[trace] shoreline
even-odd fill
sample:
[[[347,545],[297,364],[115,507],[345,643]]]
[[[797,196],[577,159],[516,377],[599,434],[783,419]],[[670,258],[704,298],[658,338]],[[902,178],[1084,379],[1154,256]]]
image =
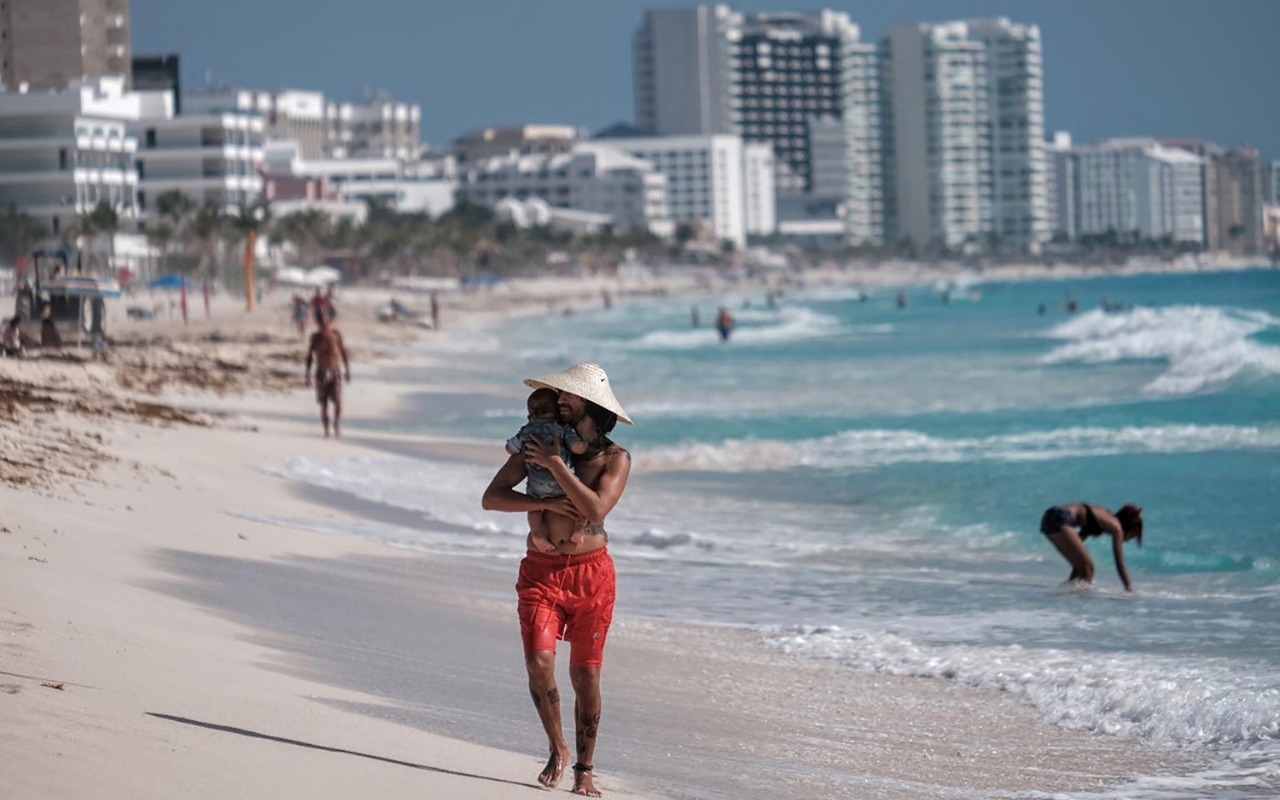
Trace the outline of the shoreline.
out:
[[[414,387],[378,379],[380,367],[354,357],[345,442],[324,441],[307,392],[284,387],[302,374],[299,348],[295,376],[266,385],[168,387],[155,401],[191,419],[133,413],[142,384],[110,386],[101,364],[1,363],[0,379],[25,372],[67,396],[98,387],[118,405],[94,414],[61,405],[20,408],[4,438],[14,446],[14,429],[62,430],[49,481],[0,485],[8,509],[1,530],[0,702],[9,706],[0,734],[15,756],[0,767],[0,781],[23,797],[85,796],[97,792],[143,797],[235,796],[360,794],[519,797],[535,791],[542,737],[524,687],[509,593],[517,552],[499,577],[445,559],[369,541],[253,520],[242,512],[306,519],[360,520],[360,512],[305,493],[260,468],[279,457],[366,457],[396,447],[436,458],[484,459],[483,447],[364,429],[393,414]],[[1134,775],[1190,770],[1198,760],[1052,727],[1007,696],[934,679],[902,678],[805,663],[768,650],[745,631],[630,618],[623,604],[612,636],[605,699],[611,715],[601,742],[599,784],[609,797],[778,796],[769,772],[784,771],[787,790],[823,796],[906,798],[930,779],[964,792],[1090,791],[1115,785]],[[364,354],[402,352],[380,364],[403,367],[406,348],[429,360],[431,332],[374,330],[390,340],[346,334]],[[354,632],[425,615],[433,619],[426,644],[437,646],[467,629],[460,659],[403,643],[420,632],[406,621],[363,642]],[[691,790],[712,768],[711,794],[651,794],[633,787],[668,783]],[[453,706],[413,687],[428,673],[458,690]],[[1088,771],[1064,770],[1056,761],[1062,752],[1089,752]],[[499,322],[509,309],[456,320],[463,331]],[[293,611],[266,623],[254,614],[279,606]],[[89,450],[102,454],[96,468],[74,470]],[[338,327],[364,329],[345,308]],[[253,362],[257,346],[281,344],[247,342],[243,360]],[[318,637],[313,631],[337,620],[337,632]],[[360,657],[335,668],[333,654]],[[256,599],[246,611],[227,605]]]

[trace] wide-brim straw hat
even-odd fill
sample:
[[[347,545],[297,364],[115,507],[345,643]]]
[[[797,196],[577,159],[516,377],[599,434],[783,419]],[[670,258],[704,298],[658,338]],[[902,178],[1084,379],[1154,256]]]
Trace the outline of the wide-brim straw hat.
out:
[[[634,424],[614,395],[605,370],[597,364],[588,362],[580,362],[558,372],[535,378],[524,379],[524,384],[534,389],[547,388],[565,391],[590,401],[616,414],[619,420],[630,425]]]

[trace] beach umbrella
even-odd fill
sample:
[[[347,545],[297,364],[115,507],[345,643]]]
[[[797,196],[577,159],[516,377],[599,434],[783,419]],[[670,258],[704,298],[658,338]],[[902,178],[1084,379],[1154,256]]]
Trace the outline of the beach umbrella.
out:
[[[154,279],[147,284],[149,289],[180,289],[185,287],[186,283],[186,279],[182,275],[171,273]]]
[[[308,270],[306,274],[306,279],[309,284],[315,286],[325,286],[335,283],[340,283],[342,279],[342,274],[339,270],[327,265],[321,265]]]

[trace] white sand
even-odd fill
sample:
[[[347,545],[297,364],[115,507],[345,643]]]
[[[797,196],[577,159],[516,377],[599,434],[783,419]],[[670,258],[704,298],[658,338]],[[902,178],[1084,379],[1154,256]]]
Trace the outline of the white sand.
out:
[[[17,798],[534,797],[542,739],[523,684],[508,577],[485,599],[461,604],[450,583],[489,579],[383,545],[254,522],[231,511],[313,519],[354,518],[351,512],[301,497],[283,480],[263,475],[259,466],[284,457],[350,458],[375,452],[358,444],[321,439],[309,392],[278,389],[301,378],[301,341],[292,365],[283,313],[275,307],[246,321],[234,314],[197,324],[194,335],[165,322],[165,337],[189,338],[229,329],[237,340],[216,344],[233,380],[180,379],[164,365],[208,356],[215,343],[158,345],[130,359],[121,347],[108,365],[0,361],[0,504],[0,796]],[[1187,765],[1139,746],[1051,728],[1007,697],[938,681],[885,677],[795,663],[764,651],[745,633],[656,626],[629,618],[621,607],[605,673],[606,719],[597,753],[598,785],[610,797],[641,797],[617,772],[686,787],[685,796],[907,798],[929,785],[1012,797],[1035,791],[1095,790],[1135,775],[1184,770]],[[477,717],[458,727],[399,724],[414,688],[387,681],[364,692],[323,666],[341,661],[323,653],[307,668],[298,654],[348,646],[333,633],[303,646],[249,624],[255,613],[232,614],[215,597],[229,587],[252,587],[271,604],[307,603],[304,594],[278,577],[305,563],[321,600],[280,618],[316,622],[319,606],[350,609],[343,625],[374,629],[353,589],[368,583],[390,617],[405,620],[380,639],[353,635],[369,674],[408,675],[401,681],[470,687],[439,701],[440,710]],[[339,320],[356,352],[345,417],[353,428],[391,413],[406,387],[379,382],[367,357],[414,338],[402,330],[364,323],[369,306],[350,301]],[[159,373],[166,402],[231,414],[223,418],[138,405]],[[446,324],[471,324],[459,315],[484,301],[457,297],[446,306]],[[447,738],[465,728],[472,739],[513,742],[507,750]],[[435,443],[439,456],[485,457],[449,443]],[[253,343],[260,330],[278,330],[284,340]],[[423,643],[402,638],[417,627],[426,631]],[[133,376],[125,388],[112,379],[121,369]],[[209,570],[198,578],[180,562]]]

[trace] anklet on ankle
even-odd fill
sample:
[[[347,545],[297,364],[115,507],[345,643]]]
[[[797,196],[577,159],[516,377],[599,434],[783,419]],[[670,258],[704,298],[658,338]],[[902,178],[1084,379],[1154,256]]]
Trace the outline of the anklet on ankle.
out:
[[[580,762],[572,765],[572,770],[576,773],[591,773],[593,770],[593,765],[589,764],[583,764]]]

